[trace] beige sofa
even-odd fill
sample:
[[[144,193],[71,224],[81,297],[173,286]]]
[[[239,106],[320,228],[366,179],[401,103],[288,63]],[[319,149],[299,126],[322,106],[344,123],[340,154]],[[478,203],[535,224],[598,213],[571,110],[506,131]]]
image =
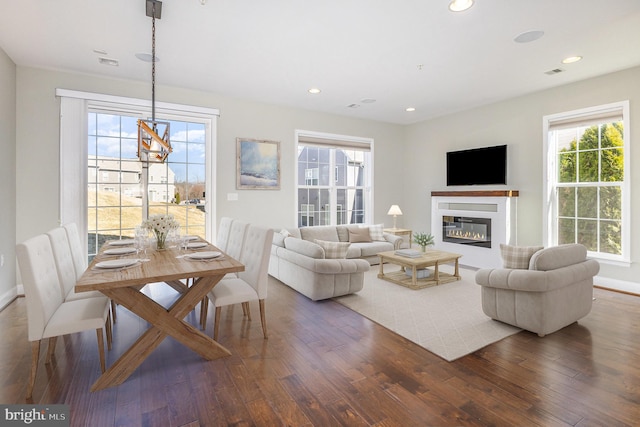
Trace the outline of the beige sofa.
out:
[[[536,333],[541,337],[554,332],[586,316],[591,311],[593,295],[593,277],[599,272],[599,262],[587,259],[587,252],[585,246],[578,244],[568,244],[539,250],[531,256],[528,269],[483,269],[476,271],[475,282],[482,287],[482,307],[485,314],[492,318],[524,329]]]
[[[364,273],[370,269],[370,265],[379,262],[376,253],[397,249],[402,241],[401,237],[385,233],[380,234],[384,240],[374,240],[367,242],[349,242],[349,230],[358,231],[362,228],[358,225],[349,225],[345,226],[327,226],[305,227],[274,232],[269,268],[269,274],[312,300],[320,300],[357,292],[363,288]],[[346,251],[343,258],[328,258],[328,251],[315,241],[339,243]]]

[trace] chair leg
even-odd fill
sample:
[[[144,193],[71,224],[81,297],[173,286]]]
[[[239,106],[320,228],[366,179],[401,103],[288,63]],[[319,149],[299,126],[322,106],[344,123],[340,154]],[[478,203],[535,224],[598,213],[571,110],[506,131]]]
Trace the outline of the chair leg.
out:
[[[107,346],[108,350],[112,350],[112,336],[113,332],[111,320],[111,311],[110,313],[109,311],[107,320],[105,324],[107,340]]]
[[[201,327],[203,331],[206,330],[206,325],[208,313],[208,307],[209,301],[208,297],[204,297],[201,303],[201,310],[200,321]]]
[[[48,345],[47,354],[45,359],[45,363],[48,364],[50,363],[54,353],[57,340],[56,336],[52,337],[50,337],[48,341]]]
[[[268,338],[266,322],[265,311],[265,300],[260,298],[259,302],[260,316],[264,339]]]
[[[114,325],[116,322],[116,305],[115,301],[111,300],[111,305],[112,319]]]
[[[243,302],[242,305],[243,310],[243,314],[247,316],[249,321],[251,321],[250,307],[249,302]]]
[[[32,351],[31,370],[27,387],[26,396],[27,400],[32,398],[32,392],[34,387],[36,374],[37,372],[39,356],[40,349],[40,345],[41,341],[32,341]]]
[[[219,328],[221,313],[221,307],[215,307],[214,323],[214,327],[213,338],[216,342],[218,340],[218,336]]]
[[[103,329],[101,328],[97,328],[99,329],[96,329],[97,334],[98,346],[100,362],[101,371],[103,374],[106,370],[105,355],[104,344],[103,333]]]

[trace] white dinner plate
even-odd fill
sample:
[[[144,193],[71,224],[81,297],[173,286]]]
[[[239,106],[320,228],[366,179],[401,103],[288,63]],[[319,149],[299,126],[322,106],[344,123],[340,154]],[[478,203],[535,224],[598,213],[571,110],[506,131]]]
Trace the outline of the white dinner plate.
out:
[[[120,239],[122,240],[117,240],[109,241],[109,245],[120,246],[124,246],[134,244],[134,239]]]
[[[136,264],[139,260],[137,259],[116,259],[112,260],[109,260],[96,263],[95,267],[108,269],[119,268],[127,267]]]
[[[187,248],[194,249],[199,248],[203,248],[208,246],[208,243],[204,242],[193,242],[187,244]]]
[[[193,253],[186,255],[187,258],[200,260],[203,259],[211,259],[219,257],[223,254],[222,253],[218,251],[202,251],[204,252],[199,252]]]
[[[104,254],[109,255],[122,255],[126,254],[135,253],[136,249],[132,247],[122,247],[118,248],[108,249],[104,251]]]
[[[189,235],[191,236],[185,236],[184,238],[189,241],[193,240],[197,240],[200,238],[197,236]]]

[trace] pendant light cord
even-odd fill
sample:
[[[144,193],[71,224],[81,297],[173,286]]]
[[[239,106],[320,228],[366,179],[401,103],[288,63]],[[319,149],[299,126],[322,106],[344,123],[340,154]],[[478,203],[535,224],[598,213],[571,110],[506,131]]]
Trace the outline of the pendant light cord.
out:
[[[155,126],[155,65],[156,61],[155,50],[155,16],[156,12],[155,7],[155,1],[152,7],[152,120],[155,131],[156,124]]]

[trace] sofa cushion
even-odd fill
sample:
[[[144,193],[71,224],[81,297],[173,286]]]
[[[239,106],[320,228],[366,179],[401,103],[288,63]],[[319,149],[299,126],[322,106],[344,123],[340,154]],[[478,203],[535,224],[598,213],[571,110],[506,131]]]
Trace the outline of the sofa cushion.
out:
[[[285,236],[280,233],[274,233],[273,235],[272,244],[281,247],[285,247],[284,242],[286,236]]]
[[[301,227],[300,231],[302,239],[312,242],[316,240],[321,240],[328,241],[339,242],[337,231],[335,226],[316,226],[314,227]]]
[[[326,241],[316,239],[315,243],[321,247],[324,251],[326,259],[345,259],[350,243],[346,242],[342,242]]]
[[[531,258],[529,265],[529,269],[533,270],[546,271],[552,270],[586,261],[587,252],[586,247],[580,244],[566,244],[547,248],[535,253]]]
[[[367,242],[371,242],[372,240],[369,232],[369,228],[360,228],[355,229],[348,229],[349,235],[349,242],[354,243]]]
[[[348,228],[344,226],[337,226],[336,229],[338,236],[340,242],[349,242],[349,235]]]
[[[381,252],[391,251],[394,250],[393,244],[386,241],[384,242],[356,243],[353,243],[352,246],[359,248],[361,252],[360,257],[367,257],[374,256]]]
[[[503,267],[511,269],[529,269],[530,260],[534,253],[544,248],[541,246],[515,246],[503,244],[500,244],[500,249],[503,261]]]
[[[286,248],[294,252],[316,259],[325,259],[325,253],[322,247],[315,243],[311,242],[305,240],[292,237],[288,237],[284,239],[285,248]]]

